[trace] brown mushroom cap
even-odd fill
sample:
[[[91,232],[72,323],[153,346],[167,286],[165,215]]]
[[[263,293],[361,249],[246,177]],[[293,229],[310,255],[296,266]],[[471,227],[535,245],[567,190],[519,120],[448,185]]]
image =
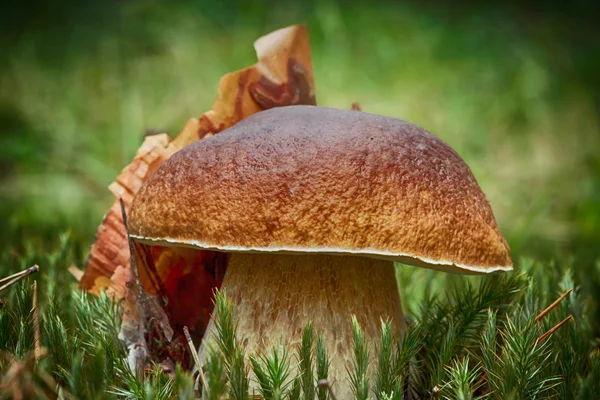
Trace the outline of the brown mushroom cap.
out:
[[[179,151],[163,164],[140,189],[132,205],[129,221],[130,236],[146,243],[180,245],[229,252],[276,252],[346,254],[389,259],[399,262],[459,273],[483,273],[513,269],[509,249],[498,228],[491,209],[469,168],[457,153],[441,140],[418,126],[398,119],[365,113],[310,106],[291,106],[260,112],[211,138],[199,141]]]

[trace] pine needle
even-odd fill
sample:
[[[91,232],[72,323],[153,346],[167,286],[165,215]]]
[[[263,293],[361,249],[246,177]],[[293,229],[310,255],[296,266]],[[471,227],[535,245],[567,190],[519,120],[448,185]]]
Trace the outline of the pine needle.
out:
[[[557,306],[574,290],[572,288],[568,290],[563,294],[555,301],[544,310],[535,318],[535,322],[537,323],[538,322],[543,318]]]
[[[0,280],[0,283],[9,282],[4,285],[0,287],[0,292],[1,292],[22,279],[30,275],[39,271],[39,267],[37,264],[33,266],[22,271],[7,277]]]
[[[187,326],[183,326],[183,331],[191,354],[193,358],[195,364],[198,371],[198,375],[203,389],[203,393],[207,393],[207,388],[205,379],[200,361],[195,347],[189,332]]]
[[[568,322],[573,319],[573,315],[569,315],[569,316],[560,322],[545,333],[537,339],[536,344],[537,346],[549,337],[555,332]]]
[[[42,354],[40,341],[41,339],[39,318],[38,301],[38,296],[37,281],[34,281],[33,292],[33,307],[32,311],[33,315],[34,333],[34,357],[37,362],[40,359]]]

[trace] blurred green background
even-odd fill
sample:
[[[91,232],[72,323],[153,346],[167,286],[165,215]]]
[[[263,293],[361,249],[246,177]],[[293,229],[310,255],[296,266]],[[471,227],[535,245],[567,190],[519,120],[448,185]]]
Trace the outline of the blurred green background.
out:
[[[442,2],[396,2],[306,1],[302,2],[214,1],[159,2],[144,0],[45,3],[4,3],[0,18],[2,55],[0,69],[0,247],[17,249],[23,241],[41,246],[56,240],[60,232],[69,231],[84,257],[102,217],[114,199],[105,187],[131,159],[147,131],[166,131],[175,136],[188,118],[210,109],[221,75],[254,63],[253,40],[273,30],[296,22],[309,24],[318,104],[347,109],[353,101],[360,101],[364,111],[397,117],[419,124],[448,142],[467,161],[488,197],[516,259],[527,257],[542,261],[560,259],[591,276],[583,284],[598,284],[600,245],[600,30],[594,19],[596,8],[591,1],[555,2],[527,6],[516,2],[464,2],[447,5]]]

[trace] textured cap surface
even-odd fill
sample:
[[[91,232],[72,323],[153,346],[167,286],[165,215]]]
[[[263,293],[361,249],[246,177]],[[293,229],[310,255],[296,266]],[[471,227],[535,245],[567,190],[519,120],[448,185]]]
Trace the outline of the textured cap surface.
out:
[[[223,251],[310,252],[352,254],[386,258],[406,263],[454,272],[481,273],[512,269],[510,251],[498,228],[489,204],[467,165],[447,144],[418,126],[397,119],[359,112],[308,106],[291,106],[260,112],[215,136],[195,143],[176,153],[160,167],[140,189],[132,205],[129,226],[131,236],[143,242],[170,243]]]

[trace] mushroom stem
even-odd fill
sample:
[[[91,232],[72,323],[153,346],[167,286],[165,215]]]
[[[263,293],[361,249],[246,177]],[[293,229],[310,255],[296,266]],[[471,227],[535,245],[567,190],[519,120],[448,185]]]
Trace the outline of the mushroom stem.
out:
[[[294,350],[300,343],[303,329],[312,320],[315,332],[324,334],[328,352],[331,358],[328,380],[339,398],[351,398],[350,385],[346,368],[352,358],[352,338],[351,315],[355,315],[371,348],[371,356],[375,356],[374,345],[380,339],[381,319],[391,318],[395,331],[399,332],[404,324],[393,264],[389,261],[354,256],[270,254],[258,253],[249,254],[233,253],[221,288],[234,304],[235,318],[238,322],[238,336],[246,345],[246,354],[268,351],[275,345],[282,345]],[[212,342],[216,330],[212,320],[206,331],[199,355],[203,361],[207,359],[207,342]]]

